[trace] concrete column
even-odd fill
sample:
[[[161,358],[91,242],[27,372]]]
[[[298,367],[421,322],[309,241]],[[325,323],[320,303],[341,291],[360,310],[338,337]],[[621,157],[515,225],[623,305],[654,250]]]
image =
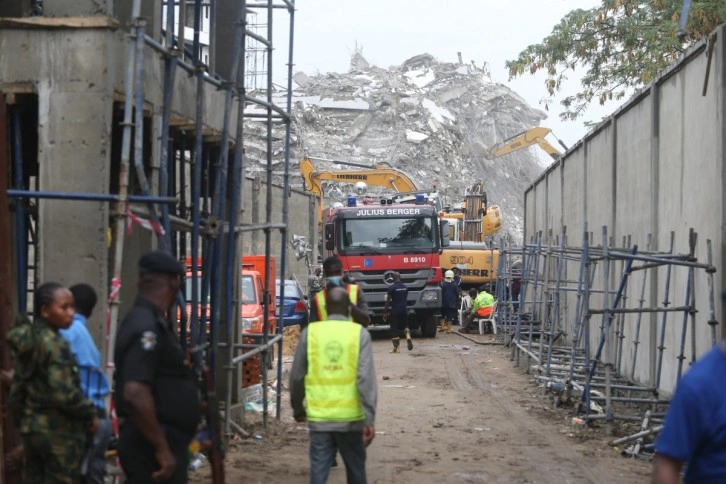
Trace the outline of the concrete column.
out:
[[[218,0],[216,4],[216,30],[214,33],[214,38],[210,40],[210,58],[214,57],[215,61],[215,72],[225,79],[230,79],[232,62],[231,54],[233,46],[237,14],[239,9],[238,2],[231,0]]]
[[[109,186],[109,165],[112,100],[102,73],[105,69],[95,68],[96,75],[88,72],[78,74],[79,81],[62,82],[46,80],[38,85],[39,107],[38,146],[39,171],[39,190],[44,191],[94,193],[106,193]],[[103,353],[105,334],[104,302],[106,298],[109,274],[109,255],[107,243],[107,228],[109,224],[109,204],[105,202],[40,200],[38,225],[40,260],[40,282],[55,281],[68,285],[84,282],[94,287],[99,296],[99,303],[88,326]],[[103,66],[105,61],[101,57],[96,64],[89,61],[89,65]]]

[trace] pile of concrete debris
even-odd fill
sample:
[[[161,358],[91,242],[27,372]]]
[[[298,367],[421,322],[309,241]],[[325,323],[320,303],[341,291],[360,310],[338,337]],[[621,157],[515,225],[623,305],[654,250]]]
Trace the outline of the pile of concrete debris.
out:
[[[532,148],[489,161],[483,155],[495,143],[539,124],[546,116],[542,111],[531,108],[522,98],[504,85],[493,82],[486,66],[478,67],[473,63],[447,63],[438,61],[428,54],[419,55],[388,69],[370,65],[359,50],[352,55],[349,73],[330,73],[311,76],[299,72],[293,77],[298,87],[293,94],[294,123],[291,170],[296,170],[299,159],[304,155],[371,165],[385,164],[405,172],[414,180],[419,189],[429,189],[435,184],[445,203],[454,204],[463,200],[464,188],[478,180],[484,180],[489,202],[501,206],[504,219],[503,235],[509,235],[516,244],[522,241],[524,190],[544,168]],[[266,146],[263,138],[265,131],[262,123],[246,123],[248,174],[262,174]],[[318,170],[352,169],[332,163],[313,160]],[[274,142],[276,161],[281,163],[283,137],[281,132]],[[293,176],[292,186],[302,186],[301,178]]]

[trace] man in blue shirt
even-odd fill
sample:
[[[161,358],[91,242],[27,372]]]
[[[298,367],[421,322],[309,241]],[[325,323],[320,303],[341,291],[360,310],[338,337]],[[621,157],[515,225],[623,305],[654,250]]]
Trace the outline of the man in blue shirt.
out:
[[[413,345],[407,319],[408,315],[407,300],[408,288],[401,280],[400,273],[394,271],[393,276],[394,283],[388,288],[383,317],[386,322],[389,320],[389,306],[391,307],[390,314],[392,332],[397,335],[392,339],[393,346],[392,353],[400,353],[400,338],[405,336],[409,352],[413,349]]]
[[[68,329],[60,330],[60,334],[68,341],[77,363],[79,371],[81,390],[88,399],[92,401],[98,412],[99,429],[94,438],[92,452],[87,456],[88,462],[84,462],[86,482],[90,484],[103,484],[106,472],[106,460],[105,455],[112,433],[111,423],[106,412],[105,399],[110,394],[110,386],[105,374],[101,368],[101,356],[87,327],[87,320],[90,316],[97,302],[97,296],[95,290],[87,284],[80,283],[71,287],[69,291],[73,294],[76,311],[73,322]]]
[[[702,357],[679,382],[674,396],[670,404],[662,430],[657,440],[652,479],[653,484],[668,484],[680,482],[680,474],[683,463],[688,463],[684,483],[726,483],[726,383],[726,338]],[[724,293],[724,308],[726,308],[726,291]]]

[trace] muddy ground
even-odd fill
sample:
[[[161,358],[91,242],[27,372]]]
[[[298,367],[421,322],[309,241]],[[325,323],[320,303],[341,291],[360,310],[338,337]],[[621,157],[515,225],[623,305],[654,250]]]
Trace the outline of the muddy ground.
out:
[[[580,427],[572,424],[573,409],[565,405],[554,410],[551,400],[524,370],[515,368],[510,360],[510,350],[502,346],[478,345],[457,334],[439,334],[435,339],[415,339],[413,351],[390,355],[390,341],[376,336],[373,345],[379,391],[379,398],[376,427],[377,435],[368,451],[367,465],[368,479],[370,483],[457,483],[482,482],[505,483],[640,483],[648,481],[650,465],[647,461],[622,457],[618,450],[606,445],[613,435],[630,433],[631,428]],[[307,427],[292,420],[288,394],[283,396],[282,417],[278,424],[274,419],[266,432],[256,424],[260,417],[247,413],[246,428],[263,439],[239,439],[231,443],[226,462],[227,482],[262,483],[308,483]],[[191,474],[194,482],[209,482],[208,465]],[[342,467],[331,470],[330,483],[345,483],[345,472]],[[475,340],[489,342],[492,337],[476,335]]]

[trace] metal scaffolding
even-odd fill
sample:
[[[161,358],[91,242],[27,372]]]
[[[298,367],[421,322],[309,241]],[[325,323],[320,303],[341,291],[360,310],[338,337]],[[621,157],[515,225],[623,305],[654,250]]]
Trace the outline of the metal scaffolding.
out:
[[[631,237],[624,237],[619,248],[608,235],[607,228],[603,226],[599,245],[593,244],[593,234],[584,230],[580,246],[569,246],[565,229],[556,236],[539,233],[524,247],[512,247],[503,240],[496,289],[498,300],[497,312],[500,335],[511,348],[511,357],[518,367],[525,356],[525,372],[534,371],[544,390],[570,398],[577,392],[577,414],[583,421],[604,420],[609,424],[616,419],[644,421],[643,430],[662,421],[668,402],[661,394],[660,388],[672,388],[682,376],[685,362],[692,364],[706,348],[697,348],[698,337],[709,340],[711,345],[717,343],[713,278],[716,270],[712,263],[711,240],[705,242],[705,263],[697,258],[697,234],[691,230],[688,239],[688,253],[674,253],[675,234],[671,233],[668,252],[652,251],[650,235],[645,250],[631,243]],[[679,337],[669,339],[677,353],[677,367],[673,381],[665,381],[663,366],[668,330],[675,323]],[[645,360],[642,352],[643,328],[647,325],[657,345]],[[698,314],[695,295],[697,286],[708,291],[707,311]],[[521,281],[521,291],[513,290],[517,281]],[[684,292],[676,295],[675,286]],[[634,437],[642,442],[644,434]]]
[[[22,312],[28,307],[27,292],[34,286],[27,278],[34,265],[27,262],[36,233],[29,213],[31,200],[52,199],[106,202],[114,204],[112,279],[109,293],[107,367],[111,378],[116,328],[119,317],[119,292],[122,268],[130,262],[124,256],[124,234],[130,217],[145,216],[156,234],[159,248],[189,262],[190,292],[183,286],[178,297],[180,339],[199,375],[204,364],[212,369],[217,387],[224,390],[224,435],[246,432],[232,417],[234,390],[242,381],[234,378],[244,361],[260,354],[263,361],[277,359],[277,393],[276,418],[280,416],[283,308],[280,304],[275,336],[269,330],[270,287],[276,282],[270,263],[273,234],[280,237],[279,274],[285,274],[287,255],[288,196],[283,198],[281,223],[273,223],[272,177],[273,173],[272,127],[282,124],[285,129],[283,194],[289,192],[290,128],[295,0],[270,0],[264,3],[238,2],[231,56],[232,64],[230,80],[219,80],[202,60],[200,38],[202,7],[210,4],[199,0],[179,4],[182,15],[175,19],[176,8],[165,9],[163,37],[157,40],[146,33],[146,21],[141,15],[142,0],[133,0],[125,83],[120,164],[118,168],[118,192],[97,194],[45,192],[31,189],[23,172],[23,131],[18,107],[9,106],[6,116],[11,120],[13,187],[0,186],[14,202],[16,275],[14,282],[17,306]],[[264,319],[262,334],[250,334],[240,331],[239,271],[243,250],[240,233],[259,230],[265,234]],[[253,225],[240,223],[245,165],[245,119],[264,120],[267,132],[267,189],[265,223]],[[164,60],[160,137],[158,156],[158,187],[153,186],[144,168],[144,136],[145,68],[149,53]],[[273,11],[287,11],[289,20],[286,106],[273,103]],[[171,124],[175,79],[182,70],[196,79],[196,110],[192,125],[181,127]],[[224,92],[223,128],[219,140],[213,143],[205,140],[205,121],[221,113],[206,111],[204,91],[210,87]],[[264,66],[265,85],[254,85],[257,97],[250,96],[246,80],[250,79],[247,62],[249,45],[255,45],[252,54],[256,60],[252,80],[260,78],[259,65]],[[187,43],[183,37],[185,15],[194,15],[194,33],[191,52],[183,52]],[[267,365],[262,363],[263,423],[268,424],[268,384]],[[248,19],[266,15],[265,29],[250,30]],[[0,95],[0,127],[4,127],[6,107]],[[215,32],[215,2],[211,2],[211,32]],[[242,337],[254,338],[255,344],[241,344]],[[280,285],[279,299],[284,300],[285,283]],[[0,208],[6,221],[9,210]],[[3,300],[3,311],[7,312],[7,302]],[[255,114],[245,111],[255,106]],[[138,194],[129,188],[138,186]]]

